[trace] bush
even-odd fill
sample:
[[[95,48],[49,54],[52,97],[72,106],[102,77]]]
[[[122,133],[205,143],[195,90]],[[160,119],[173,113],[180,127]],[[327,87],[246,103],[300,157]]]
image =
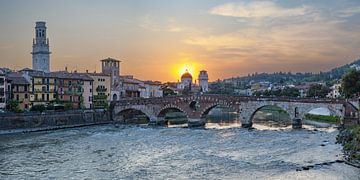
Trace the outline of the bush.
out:
[[[340,123],[340,118],[337,116],[330,116],[320,115],[310,114],[306,114],[305,117],[306,119],[311,120],[323,122],[327,123],[338,124]]]
[[[46,108],[46,110],[54,110],[54,105],[53,104],[49,104]]]
[[[10,100],[7,105],[9,110],[12,112],[17,113],[21,113],[24,111],[22,110],[21,110],[19,106],[19,102],[14,100]]]
[[[359,125],[356,125],[349,127],[340,131],[339,135],[337,137],[337,143],[339,143],[343,145],[343,149],[346,155],[347,155],[347,159],[350,161],[360,163],[360,127]]]
[[[73,107],[71,103],[66,103],[64,106],[66,110],[70,110],[74,108]]]
[[[41,105],[33,105],[30,110],[31,111],[33,111],[44,112],[46,109],[45,105],[39,104]]]

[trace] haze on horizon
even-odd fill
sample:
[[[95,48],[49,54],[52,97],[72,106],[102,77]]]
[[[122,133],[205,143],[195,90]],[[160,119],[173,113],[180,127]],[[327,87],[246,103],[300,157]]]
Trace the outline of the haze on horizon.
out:
[[[196,77],[199,70],[204,69],[208,71],[211,81],[224,78],[244,75],[255,72],[273,72],[277,71],[308,72],[316,72],[328,70],[334,67],[348,63],[360,57],[360,1],[356,0],[278,0],[268,1],[258,0],[254,1],[248,0],[237,1],[225,0],[212,1],[206,0],[154,0],[150,1],[144,0],[107,0],[103,1],[87,0],[63,0],[59,1],[37,0],[1,0],[0,5],[0,67],[8,67],[16,70],[31,66],[31,49],[35,22],[43,19],[47,23],[51,54],[51,70],[63,70],[67,65],[70,70],[86,71],[100,71],[100,60],[109,57],[121,60],[121,75],[131,74],[140,79],[146,80],[177,81],[182,71],[188,66]]]

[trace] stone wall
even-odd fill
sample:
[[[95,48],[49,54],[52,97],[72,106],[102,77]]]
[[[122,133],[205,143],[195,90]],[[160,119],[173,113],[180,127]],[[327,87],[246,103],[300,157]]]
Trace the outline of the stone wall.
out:
[[[0,116],[0,134],[16,132],[24,132],[33,131],[48,130],[64,128],[73,127],[77,127],[91,125],[108,123],[112,122],[110,113],[102,111],[68,111],[64,112],[53,112],[30,114],[22,113],[24,114],[9,114]]]

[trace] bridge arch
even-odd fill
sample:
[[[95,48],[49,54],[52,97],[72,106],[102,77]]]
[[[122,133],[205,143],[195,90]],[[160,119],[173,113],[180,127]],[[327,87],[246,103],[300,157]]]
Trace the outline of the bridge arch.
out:
[[[156,115],[156,117],[165,117],[166,113],[169,112],[174,111],[175,109],[175,111],[184,113],[187,118],[189,118],[188,113],[182,108],[178,106],[172,104],[168,104],[170,105],[167,105],[161,108]]]
[[[258,106],[251,114],[249,118],[249,124],[252,126],[255,121],[254,120],[255,117],[259,111],[264,110],[267,108],[271,108],[271,106],[273,110],[270,110],[275,112],[277,111],[278,115],[283,114],[281,118],[281,119],[285,119],[289,120],[287,122],[285,121],[281,122],[280,117],[276,117],[279,119],[273,120],[266,120],[263,122],[274,122],[282,124],[287,126],[290,125],[291,125],[293,119],[291,115],[291,112],[285,107],[279,104],[267,104],[259,106]],[[297,108],[298,107],[295,107],[295,112]],[[273,113],[272,111],[271,115]]]
[[[344,113],[343,111],[344,111],[341,107],[341,106],[336,107],[336,106],[329,104],[331,105],[324,105],[320,104],[316,105],[312,105],[303,109],[303,112],[300,113],[300,117],[303,119],[307,119],[307,115],[309,114],[313,114],[315,112],[311,113],[313,111],[327,111],[327,113],[317,113],[320,115],[331,116],[335,116],[340,118],[340,120],[343,120],[345,111]]]
[[[115,114],[114,120],[118,122],[130,123],[141,124],[148,124],[150,121],[151,115],[149,114],[145,111],[141,109],[137,108],[126,108],[121,110]]]
[[[239,112],[239,111],[231,105],[226,103],[212,103],[208,105],[203,108],[202,109],[202,110],[200,114],[200,118],[204,118],[208,115],[211,110],[217,107],[221,106],[229,108],[232,110],[237,112],[238,114]]]

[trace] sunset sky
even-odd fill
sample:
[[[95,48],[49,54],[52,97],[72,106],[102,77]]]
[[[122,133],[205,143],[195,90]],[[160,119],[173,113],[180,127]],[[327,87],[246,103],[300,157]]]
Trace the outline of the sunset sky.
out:
[[[178,81],[181,72],[188,68],[197,76],[197,72],[202,69],[207,70],[211,81],[228,77],[245,75],[255,72],[289,71],[296,72],[316,72],[328,70],[336,66],[346,64],[360,57],[360,0],[280,0],[269,1],[255,0],[234,1],[228,0],[104,0],[0,0],[0,67],[7,67],[18,70],[27,67],[31,67],[31,53],[35,22],[41,20],[47,21],[51,52],[51,70],[63,70],[66,65],[71,70],[86,71],[100,71],[100,60],[109,57],[121,60],[121,75],[131,74],[142,80]]]

